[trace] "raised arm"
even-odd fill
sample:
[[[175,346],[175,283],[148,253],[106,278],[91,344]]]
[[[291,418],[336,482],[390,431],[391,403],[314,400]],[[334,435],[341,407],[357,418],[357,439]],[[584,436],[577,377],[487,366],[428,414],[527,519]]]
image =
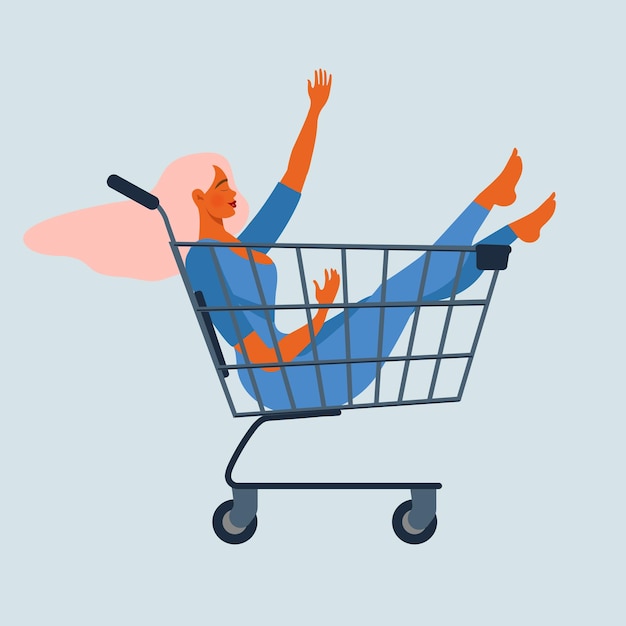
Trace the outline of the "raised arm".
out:
[[[315,143],[319,115],[329,96],[332,80],[331,75],[322,70],[315,71],[314,85],[308,80],[308,91],[310,99],[310,107],[304,123],[292,150],[286,172],[281,180],[282,185],[278,185],[247,227],[239,236],[241,242],[275,242],[291,218],[300,198],[300,194],[309,170]],[[267,253],[269,247],[257,249]]]
[[[301,130],[291,152],[287,170],[280,182],[286,186],[296,191],[301,192],[309,170],[314,149],[319,115],[328,100],[332,83],[332,75],[321,69],[315,71],[314,83],[308,82],[308,92],[310,100],[310,107]]]

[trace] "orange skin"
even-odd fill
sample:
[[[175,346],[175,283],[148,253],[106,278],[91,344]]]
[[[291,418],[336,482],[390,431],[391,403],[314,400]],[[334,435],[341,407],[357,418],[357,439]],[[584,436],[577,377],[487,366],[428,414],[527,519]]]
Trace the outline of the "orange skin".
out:
[[[332,75],[321,69],[315,71],[314,82],[308,81],[308,91],[310,106],[301,130],[292,149],[287,169],[280,182],[295,191],[301,192],[309,170],[314,149],[319,115],[328,100],[332,83]],[[192,192],[192,197],[198,209],[200,220],[199,239],[212,239],[225,242],[239,242],[238,239],[224,229],[223,220],[235,214],[236,206],[236,192],[230,188],[225,174],[219,167],[214,166],[215,176],[211,187],[205,191],[197,189]],[[278,342],[278,349],[282,361],[290,362],[311,343],[309,328],[307,324],[290,333]],[[248,359],[253,363],[266,363],[279,361],[276,349],[266,345],[254,330],[242,340]],[[319,304],[331,304],[335,299],[340,283],[340,277],[335,269],[325,270],[324,283],[322,288],[315,280],[316,298]],[[319,308],[312,319],[313,333],[317,335],[325,322],[329,308]],[[268,256],[253,249],[252,254],[255,261],[262,264],[273,263]],[[230,248],[236,254],[244,258],[248,258],[247,248]],[[242,352],[241,346],[237,343],[235,350]],[[279,368],[263,368],[270,372]]]
[[[522,171],[522,161],[515,147],[502,172],[475,198],[475,202],[489,210],[496,205],[503,206],[510,206],[516,199],[515,188],[520,178]],[[551,218],[554,213],[556,206],[555,193],[553,192],[535,211],[509,224],[509,226],[520,240],[527,242],[534,242],[539,238],[541,229]]]
[[[517,148],[514,148],[510,157],[502,172],[475,198],[475,202],[487,209],[491,210],[496,204],[500,206],[510,206],[516,199],[516,195],[515,188],[521,176],[523,166]]]

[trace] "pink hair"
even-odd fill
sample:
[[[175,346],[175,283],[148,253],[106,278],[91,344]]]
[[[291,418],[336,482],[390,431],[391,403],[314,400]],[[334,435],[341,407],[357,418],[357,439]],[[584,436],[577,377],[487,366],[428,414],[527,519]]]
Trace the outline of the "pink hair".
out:
[[[129,200],[84,209],[61,215],[35,225],[24,236],[24,241],[29,248],[39,253],[73,257],[81,260],[94,270],[102,274],[148,280],[159,280],[175,275],[178,271],[169,246],[167,234],[160,215]],[[213,153],[201,153],[183,157],[171,163],[165,170],[151,192],[158,197],[171,222],[177,241],[195,241],[198,237],[199,221],[197,208],[192,199],[193,189],[209,189],[215,177],[214,164],[225,172],[231,188],[237,192],[237,210],[234,216],[224,220],[224,226],[231,234],[236,234],[243,228],[248,216],[248,205],[245,199],[237,190],[230,166],[223,156]],[[181,249],[184,257],[187,250]]]

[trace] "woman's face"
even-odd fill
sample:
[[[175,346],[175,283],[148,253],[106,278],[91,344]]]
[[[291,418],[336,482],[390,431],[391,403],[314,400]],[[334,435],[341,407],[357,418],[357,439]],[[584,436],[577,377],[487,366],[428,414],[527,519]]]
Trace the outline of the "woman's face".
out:
[[[215,171],[215,177],[210,188],[204,192],[197,190],[194,193],[194,199],[199,208],[206,210],[213,218],[220,219],[231,217],[235,214],[236,202],[235,198],[236,192],[230,188],[226,175],[222,169],[217,166],[213,166]]]

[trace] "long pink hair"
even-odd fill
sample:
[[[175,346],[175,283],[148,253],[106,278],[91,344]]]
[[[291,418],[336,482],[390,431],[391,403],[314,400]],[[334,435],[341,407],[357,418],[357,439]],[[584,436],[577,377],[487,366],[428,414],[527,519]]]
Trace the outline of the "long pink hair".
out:
[[[178,271],[169,246],[169,240],[161,217],[157,211],[151,211],[132,201],[127,200],[66,213],[37,224],[25,233],[24,242],[30,249],[43,254],[74,257],[81,260],[94,270],[102,274],[146,280],[160,280],[175,275]],[[245,199],[237,190],[229,163],[223,156],[213,153],[200,153],[179,158],[166,168],[151,192],[158,197],[169,218],[177,241],[195,241],[198,237],[199,221],[197,208],[191,198],[194,189],[207,190],[214,181],[215,173],[213,166],[217,165],[225,172],[231,188],[236,191],[237,210],[234,216],[224,220],[224,226],[232,235],[239,233],[247,220],[249,208]],[[184,256],[187,251],[180,249]]]

